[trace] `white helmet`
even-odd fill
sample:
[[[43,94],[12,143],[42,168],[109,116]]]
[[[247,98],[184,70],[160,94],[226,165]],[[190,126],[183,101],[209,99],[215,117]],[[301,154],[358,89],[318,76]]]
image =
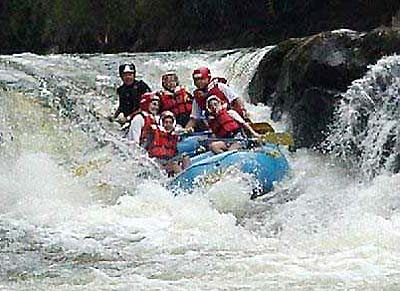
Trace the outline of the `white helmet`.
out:
[[[123,74],[126,73],[135,73],[136,71],[135,65],[132,63],[124,63],[119,66],[119,74],[122,79]]]
[[[166,110],[161,113],[160,120],[160,125],[164,126],[163,125],[163,122],[165,118],[172,118],[173,122],[173,125],[175,128],[176,124],[176,119],[174,113],[170,111]]]
[[[219,101],[217,102],[220,104],[222,103],[221,99],[217,96],[216,95],[212,95],[208,97],[206,101],[206,106],[208,111],[210,111],[209,106],[209,102],[213,100]]]

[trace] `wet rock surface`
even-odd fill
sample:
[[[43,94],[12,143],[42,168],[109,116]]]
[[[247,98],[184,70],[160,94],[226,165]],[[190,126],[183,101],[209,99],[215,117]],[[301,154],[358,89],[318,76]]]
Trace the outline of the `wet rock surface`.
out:
[[[376,63],[382,56],[400,52],[400,29],[382,27],[366,33],[344,30],[319,33],[308,37],[292,39],[279,43],[273,50],[268,53],[260,63],[259,67],[249,86],[249,94],[252,102],[262,102],[273,107],[271,117],[274,121],[282,118],[282,114],[288,114],[292,131],[298,147],[316,147],[326,136],[327,125],[330,123],[335,106],[352,81],[362,77],[367,70],[369,65]]]

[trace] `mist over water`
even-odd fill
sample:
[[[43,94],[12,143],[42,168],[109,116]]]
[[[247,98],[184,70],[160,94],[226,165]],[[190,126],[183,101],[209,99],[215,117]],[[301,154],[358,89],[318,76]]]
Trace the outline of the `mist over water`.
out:
[[[130,60],[135,63],[142,78],[155,89],[160,86],[159,76],[166,70],[177,69],[182,84],[192,90],[190,71],[198,65],[210,65],[213,74],[227,76],[235,90],[247,98],[247,84],[259,61],[269,48],[258,50],[247,49],[217,52],[192,52],[104,55],[60,55],[40,56],[29,54],[0,57],[0,85],[8,90],[0,90],[0,199],[0,289],[9,290],[318,290],[397,290],[399,282],[399,175],[379,171],[373,180],[359,171],[368,172],[369,165],[376,163],[380,153],[364,155],[360,164],[337,158],[341,143],[332,144],[332,154],[324,155],[301,148],[295,153],[285,152],[291,166],[290,176],[264,197],[250,202],[251,182],[247,177],[233,174],[209,189],[195,189],[193,195],[182,193],[176,197],[162,186],[166,179],[140,149],[126,147],[119,137],[118,128],[105,119],[116,109],[115,87],[120,83],[116,72],[119,63]],[[255,120],[268,119],[269,107],[249,105]],[[371,87],[359,86],[359,94],[352,93],[352,87],[344,94],[351,105]],[[344,107],[339,107],[336,124],[338,129],[347,130]],[[374,114],[370,114],[369,133],[383,130]],[[372,77],[382,72],[377,64],[366,76],[372,86],[378,81]],[[396,87],[398,75],[394,69],[384,92]],[[371,142],[362,144],[367,153],[380,143]],[[378,107],[379,116],[395,117]],[[399,58],[391,57],[385,60],[395,65]],[[285,128],[285,124],[273,124],[278,128]],[[353,137],[341,134],[344,139]],[[336,140],[332,129],[332,140]]]

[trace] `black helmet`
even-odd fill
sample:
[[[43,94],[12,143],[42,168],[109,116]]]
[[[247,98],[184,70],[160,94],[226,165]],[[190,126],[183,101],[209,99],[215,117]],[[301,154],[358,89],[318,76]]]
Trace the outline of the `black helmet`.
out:
[[[122,79],[123,74],[128,72],[133,73],[137,72],[136,71],[135,65],[132,63],[128,64],[130,63],[124,63],[126,64],[121,64],[119,67],[119,74]]]

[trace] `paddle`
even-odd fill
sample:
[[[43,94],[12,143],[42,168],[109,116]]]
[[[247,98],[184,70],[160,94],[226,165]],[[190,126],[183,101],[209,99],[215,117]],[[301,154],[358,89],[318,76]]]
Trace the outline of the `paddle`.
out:
[[[290,133],[284,132],[275,133],[277,132],[269,132],[271,133],[266,133],[261,136],[257,138],[205,138],[198,141],[202,141],[206,142],[211,141],[219,141],[234,142],[247,141],[266,142],[275,144],[288,146],[290,147],[294,145],[294,141],[292,136]]]
[[[256,132],[260,134],[271,133],[275,132],[275,131],[271,125],[267,122],[251,122],[253,123],[249,123],[249,124]]]
[[[177,132],[178,136],[184,137],[195,136],[208,135],[212,134],[212,131],[209,130],[205,131],[193,132],[189,132],[184,130],[179,132]]]
[[[290,147],[294,146],[294,142],[293,137],[290,133],[286,132],[271,132],[263,134],[261,137],[255,139],[258,141],[263,142],[267,142],[275,144],[288,146]]]

